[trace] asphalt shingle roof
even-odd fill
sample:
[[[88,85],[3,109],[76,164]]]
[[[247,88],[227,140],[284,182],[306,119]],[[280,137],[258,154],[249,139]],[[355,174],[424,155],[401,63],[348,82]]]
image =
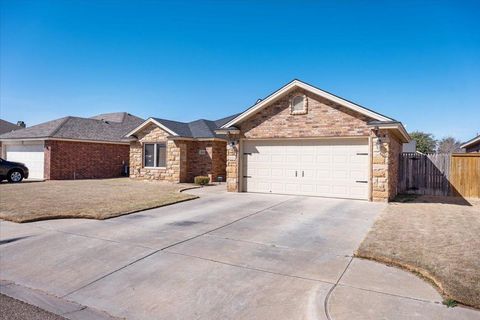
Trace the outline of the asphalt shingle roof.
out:
[[[17,125],[4,120],[0,119],[0,134],[1,134],[21,129],[23,127],[17,126]]]
[[[33,126],[11,132],[0,135],[0,139],[22,139],[45,138],[56,138],[69,139],[116,142],[126,142],[124,135],[144,122],[144,120],[125,112],[114,113],[98,115],[91,118],[83,118],[70,116],[50,121]]]
[[[164,119],[156,118],[152,118],[180,136],[182,137],[197,138],[212,138],[221,137],[213,131],[220,128],[221,126],[237,116],[239,115],[237,114],[231,116],[216,120],[211,120],[201,119],[190,122],[181,122]]]

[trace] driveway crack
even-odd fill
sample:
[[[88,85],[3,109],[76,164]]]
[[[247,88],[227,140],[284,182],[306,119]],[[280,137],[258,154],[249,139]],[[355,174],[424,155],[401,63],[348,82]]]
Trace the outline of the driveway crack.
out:
[[[110,272],[70,292],[62,296],[62,298],[66,297],[83,289],[101,280],[106,278],[111,275],[128,267],[143,260],[152,256],[160,252],[178,245],[195,239],[210,233],[221,229],[229,226],[235,223],[253,216],[261,213],[278,206],[283,204],[293,199],[292,197],[288,199],[280,202],[270,206],[247,215],[220,226],[207,231],[192,237],[182,240],[159,249],[152,252],[125,265]]]
[[[262,269],[251,267],[243,265],[239,265],[218,260],[200,257],[198,256],[181,253],[169,251],[165,251],[166,253],[171,254],[189,257],[212,262],[220,264],[226,265],[243,269],[255,271],[287,277],[299,279],[324,283],[329,284],[333,284],[332,282],[311,278],[304,277],[300,276],[291,275],[283,273],[270,271]]]
[[[342,273],[336,282],[329,291],[326,296],[324,302],[324,308],[326,317],[328,320],[332,320],[332,319],[329,312],[328,307],[329,300],[332,293],[335,289],[344,275],[351,264],[354,258],[353,255],[350,259],[350,260]]]

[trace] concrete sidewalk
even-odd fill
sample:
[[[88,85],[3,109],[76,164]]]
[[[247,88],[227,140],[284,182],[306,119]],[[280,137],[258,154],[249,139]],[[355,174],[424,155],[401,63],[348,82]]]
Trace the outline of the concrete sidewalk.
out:
[[[440,303],[442,299],[431,286],[409,273],[369,261],[355,259],[351,256],[384,205],[359,201],[259,194],[234,194],[224,192],[223,185],[187,191],[201,195],[200,199],[103,221],[87,220],[54,220],[23,224],[0,222],[1,258],[0,278],[9,281],[0,287],[0,291],[21,300],[35,300],[39,306],[45,301],[60,308],[56,313],[72,319],[91,319],[95,317],[115,317],[133,319],[411,319],[479,319],[479,312],[463,308],[448,309]],[[64,312],[71,303],[74,312]],[[30,298],[39,293],[43,298]]]

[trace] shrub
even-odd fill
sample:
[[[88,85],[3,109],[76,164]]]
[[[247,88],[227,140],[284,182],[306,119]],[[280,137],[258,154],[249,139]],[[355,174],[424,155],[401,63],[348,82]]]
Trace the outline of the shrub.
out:
[[[206,185],[210,182],[210,178],[207,176],[196,176],[194,179],[194,183],[200,185]]]

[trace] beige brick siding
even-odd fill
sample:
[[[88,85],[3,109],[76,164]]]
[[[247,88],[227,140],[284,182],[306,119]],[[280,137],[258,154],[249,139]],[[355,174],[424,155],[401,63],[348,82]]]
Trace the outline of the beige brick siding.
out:
[[[379,135],[381,139],[381,145],[376,144],[378,138],[367,124],[372,119],[342,106],[306,91],[298,89],[284,96],[245,120],[236,126],[241,130],[240,135],[231,139],[235,140],[242,138],[252,139],[259,138],[294,138],[372,136],[372,156],[371,197],[373,201],[387,201],[396,195],[396,189],[398,170],[398,155],[401,150],[401,144],[395,137],[390,135],[389,132],[380,130]],[[237,146],[233,147],[227,144],[227,191],[239,191],[239,163],[240,159]],[[301,115],[291,115],[290,110],[290,99],[297,94],[306,94],[308,101],[308,113]]]
[[[138,141],[131,142],[130,147],[130,177],[134,179],[151,180],[164,180],[172,182],[193,182],[194,176],[205,175],[209,176],[215,182],[218,176],[222,176],[225,182],[226,170],[226,141],[205,141],[175,140],[167,139],[171,135],[153,124],[137,133]],[[166,168],[145,168],[143,165],[143,143],[156,143],[162,142],[167,143],[167,161]],[[206,154],[200,154],[199,150],[204,150]]]
[[[243,122],[239,126],[243,137],[248,138],[289,138],[312,137],[362,136],[369,136],[369,130],[366,123],[372,119],[306,91],[302,90],[295,90],[274,102]],[[299,94],[306,94],[308,101],[308,113],[303,115],[290,115],[290,99],[294,96]]]

